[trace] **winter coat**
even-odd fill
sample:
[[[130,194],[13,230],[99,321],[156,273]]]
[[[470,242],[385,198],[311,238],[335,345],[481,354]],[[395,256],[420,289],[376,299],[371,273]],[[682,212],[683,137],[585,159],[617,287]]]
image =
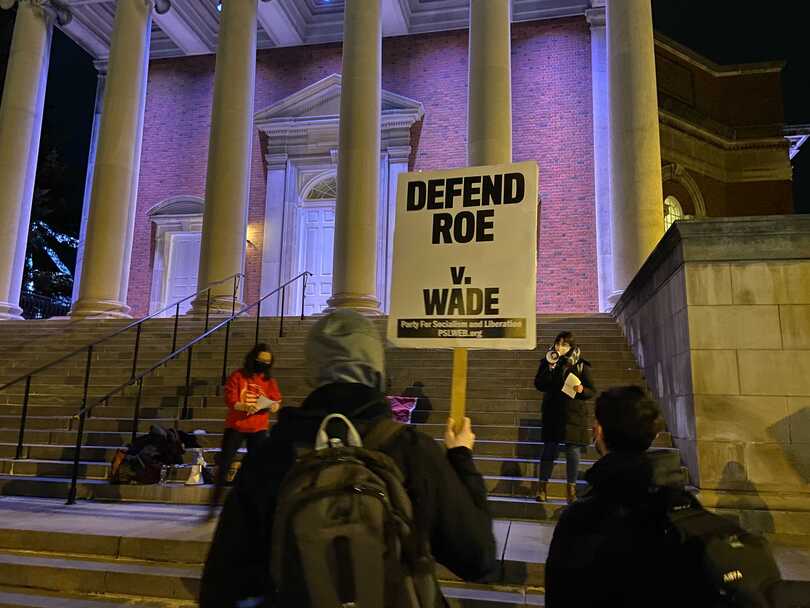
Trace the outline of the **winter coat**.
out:
[[[228,408],[225,424],[225,428],[231,428],[244,433],[253,433],[267,430],[269,423],[269,411],[265,409],[251,415],[245,411],[234,409],[237,403],[254,402],[260,394],[271,400],[280,401],[282,397],[276,380],[272,377],[268,379],[262,374],[255,374],[250,378],[241,370],[237,370],[230,375],[225,385],[224,392],[225,402]]]
[[[586,472],[585,478],[590,485],[584,496],[565,510],[555,528],[545,568],[546,604],[547,608],[591,608],[613,606],[670,608],[701,605],[697,598],[702,597],[690,583],[701,580],[701,575],[683,560],[665,537],[665,511],[663,493],[667,491],[682,492],[679,458],[671,452],[623,453],[614,452],[605,456]]]
[[[596,391],[590,372],[590,364],[582,358],[572,367],[567,364],[567,358],[561,358],[553,370],[545,358],[541,362],[534,381],[536,389],[545,393],[542,404],[542,441],[560,443],[564,442],[580,445],[586,445],[592,443],[592,432],[586,400],[591,399]],[[569,372],[573,372],[582,382],[584,390],[573,398],[568,397],[561,389]]]
[[[373,388],[357,384],[327,384],[314,391],[299,408],[284,407],[279,413],[278,420],[258,450],[244,461],[232,492],[228,495],[205,566],[201,583],[200,608],[231,608],[240,598],[264,596],[271,592],[269,556],[274,513],[282,479],[294,463],[296,445],[313,446],[319,424],[327,413],[340,412],[350,418],[362,435],[375,421],[392,415],[384,396]],[[428,537],[436,560],[465,580],[481,579],[496,567],[495,543],[484,482],[474,465],[471,452],[463,447],[446,451],[432,438],[412,428],[405,428],[384,450],[401,469],[405,478],[405,487],[413,502],[417,531]],[[445,605],[440,593],[438,606]]]

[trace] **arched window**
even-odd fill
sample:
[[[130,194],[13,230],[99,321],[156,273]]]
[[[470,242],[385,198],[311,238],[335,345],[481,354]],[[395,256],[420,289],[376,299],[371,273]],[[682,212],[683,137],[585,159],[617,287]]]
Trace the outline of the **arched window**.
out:
[[[685,218],[680,202],[675,197],[670,195],[665,198],[664,203],[664,224],[665,230],[668,230],[675,221],[686,219]]]
[[[337,184],[335,176],[330,176],[316,183],[306,194],[304,198],[305,201],[313,201],[334,200],[337,196]]]

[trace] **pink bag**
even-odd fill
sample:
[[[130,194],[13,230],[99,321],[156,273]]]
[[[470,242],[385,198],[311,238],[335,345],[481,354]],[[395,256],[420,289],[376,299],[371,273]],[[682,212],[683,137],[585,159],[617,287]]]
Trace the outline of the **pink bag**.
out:
[[[395,395],[387,397],[392,410],[394,420],[401,423],[410,424],[411,420],[411,415],[417,404],[418,397],[408,397]]]

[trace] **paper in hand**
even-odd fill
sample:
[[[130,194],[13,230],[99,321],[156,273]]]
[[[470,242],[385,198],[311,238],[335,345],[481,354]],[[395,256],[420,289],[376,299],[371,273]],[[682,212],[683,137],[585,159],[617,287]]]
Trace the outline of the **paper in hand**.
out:
[[[566,377],[566,379],[561,391],[571,398],[575,398],[577,392],[574,388],[582,384],[581,381],[575,374],[571,373]]]
[[[269,399],[263,395],[261,395],[257,398],[256,407],[256,411],[268,410],[272,410],[273,407],[277,402]]]

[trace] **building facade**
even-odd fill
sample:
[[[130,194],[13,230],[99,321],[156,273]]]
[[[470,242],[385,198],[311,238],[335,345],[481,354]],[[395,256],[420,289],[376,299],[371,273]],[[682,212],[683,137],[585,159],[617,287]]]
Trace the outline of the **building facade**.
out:
[[[99,92],[74,297],[74,316],[103,314],[141,316],[161,309],[229,273],[213,269],[219,256],[205,246],[227,236],[244,276],[239,299],[247,304],[305,270],[314,273],[307,287],[306,313],[321,312],[332,296],[342,97],[344,2],[336,0],[234,0],[220,12],[214,0],[43,2],[22,0],[18,13],[45,11],[27,20],[61,28],[97,59]],[[792,213],[790,143],[784,136],[779,63],[721,67],[660,36],[624,49],[621,28],[652,30],[648,3],[632,1],[615,8],[600,0],[511,2],[511,128],[513,161],[536,160],[540,168],[537,312],[589,312],[608,310],[670,223],[688,218]],[[382,312],[387,311],[398,173],[466,166],[471,42],[468,34],[470,1],[379,0],[381,24],[379,162],[364,169],[378,179],[374,218],[374,295]],[[242,154],[246,196],[213,193],[233,171],[222,168]],[[256,40],[222,40],[221,19],[229,9],[235,22],[256,24]],[[1,297],[9,317],[20,288],[11,279]],[[289,313],[301,306],[298,283],[286,294]],[[228,66],[240,52],[252,55],[243,71]],[[13,280],[17,259],[7,253],[1,258]],[[242,108],[242,117],[223,117],[231,106]],[[274,299],[263,314],[277,314],[280,303]],[[47,62],[40,57],[36,73],[47,72]],[[639,247],[624,247],[643,231]],[[230,68],[230,86],[217,81]],[[114,148],[121,141],[135,143],[125,151]],[[25,207],[18,204],[18,225],[24,221]],[[3,199],[5,207],[14,207],[12,192]],[[70,19],[52,11],[55,7],[69,11]]]

